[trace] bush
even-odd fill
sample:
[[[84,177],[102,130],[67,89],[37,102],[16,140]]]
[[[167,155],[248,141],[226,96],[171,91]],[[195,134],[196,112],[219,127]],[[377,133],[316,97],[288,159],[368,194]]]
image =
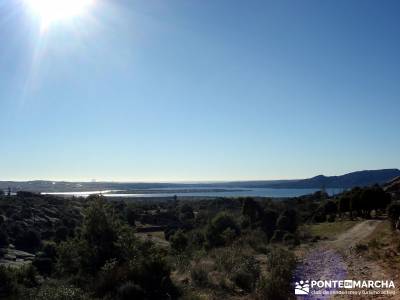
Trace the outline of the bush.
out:
[[[85,244],[86,251],[80,253],[84,262],[85,271],[92,273],[96,273],[105,263],[107,261],[117,256],[118,249],[116,248],[116,244],[118,237],[118,227],[119,225],[108,205],[103,197],[92,197],[93,201],[88,208],[85,214],[84,225],[83,223],[81,238],[81,243]]]
[[[130,226],[135,227],[136,216],[135,212],[132,208],[128,208],[126,212],[126,218],[127,222]]]
[[[30,264],[29,264],[14,270],[15,276],[17,283],[30,288],[34,287],[38,285],[37,274],[35,267]]]
[[[184,232],[182,230],[178,230],[170,239],[171,248],[175,251],[179,253],[185,251],[188,245],[188,239]]]
[[[191,278],[193,283],[198,286],[201,287],[205,287],[209,285],[208,276],[209,271],[203,263],[196,263],[192,268],[190,272]]]
[[[256,229],[256,230],[245,231],[237,241],[237,243],[248,245],[255,251],[258,253],[266,253],[266,245],[267,247],[269,241],[268,237],[266,233],[260,229]]]
[[[128,277],[128,279],[138,284],[145,291],[147,299],[167,299],[165,298],[173,299],[177,298],[179,294],[177,289],[173,284],[170,278],[170,269],[165,260],[160,254],[154,253],[148,253],[146,256],[145,253],[140,260],[131,262]]]
[[[389,205],[387,209],[388,216],[392,226],[392,228],[397,228],[395,227],[398,226],[400,218],[400,203],[393,203]],[[400,229],[400,228],[398,228],[396,229]]]
[[[220,213],[212,219],[212,220],[208,225],[206,229],[206,233],[205,235],[208,247],[213,248],[211,247],[216,247],[223,246],[229,243],[232,239],[240,234],[240,230],[233,217],[225,213]],[[230,229],[227,231],[225,230]]]
[[[250,256],[251,257],[245,257],[241,259],[241,263],[236,266],[232,275],[230,276],[232,281],[239,287],[248,292],[250,292],[254,290],[256,282],[258,281],[260,274],[260,268],[258,263],[254,257]]]
[[[48,299],[55,300],[88,300],[89,298],[81,289],[70,285],[65,285],[61,283],[57,282],[56,283],[52,283],[42,286],[38,291],[31,299],[36,300],[50,300]]]
[[[188,244],[190,248],[195,249],[199,249],[203,247],[205,240],[204,235],[202,232],[195,230],[191,230],[193,231],[188,232]]]
[[[71,275],[79,273],[81,268],[81,259],[79,251],[85,249],[79,248],[79,241],[75,239],[71,239],[61,243],[57,247],[57,256],[56,267],[59,274],[64,275]]]
[[[178,229],[174,228],[168,227],[170,228],[166,228],[164,231],[164,236],[167,241],[169,241],[172,235],[173,236],[177,230]]]
[[[287,245],[294,246],[299,244],[299,241],[297,236],[291,233],[285,233],[282,239],[283,243]]]
[[[287,209],[278,217],[276,226],[278,230],[281,230],[290,232],[294,233],[296,230],[298,225],[297,218],[297,214],[295,210],[293,209]]]
[[[213,258],[215,265],[216,270],[220,271],[218,272],[223,272],[228,274],[232,272],[235,267],[236,266],[237,266],[240,260],[243,255],[242,250],[241,252],[239,248],[232,246],[230,247],[214,249],[210,254],[211,258]]]
[[[42,253],[43,251],[43,257],[46,257],[52,259],[50,260],[55,260],[57,255],[57,245],[53,242],[45,242],[43,246]]]
[[[6,229],[3,227],[1,227],[0,230],[0,248],[3,247],[7,247],[9,243],[9,239]]]
[[[258,285],[257,290],[257,295],[259,299],[263,299],[286,300],[290,298],[292,294],[291,283],[292,279],[292,275],[296,262],[294,255],[290,252],[281,248],[274,247],[270,249],[268,256],[267,264],[268,274],[261,279]]]
[[[279,230],[275,230],[273,235],[270,241],[272,243],[274,243],[282,241],[283,237],[288,233],[287,231]]]
[[[118,298],[118,299],[123,300],[130,300],[134,299],[136,300],[145,299],[145,294],[141,287],[130,281],[124,283],[119,287],[117,292]]]
[[[36,257],[32,264],[38,271],[41,275],[45,275],[47,276],[51,274],[53,270],[53,262],[50,258],[40,257]]]
[[[40,235],[36,230],[30,229],[30,230],[23,232],[16,237],[15,242],[15,246],[19,249],[25,250],[28,251],[34,251],[40,248],[41,244],[41,240]]]
[[[12,269],[2,266],[0,266],[0,297],[6,297],[14,293],[17,289],[16,281],[15,276],[11,270]]]
[[[69,230],[66,226],[61,226],[57,228],[55,232],[55,238],[57,242],[66,240],[68,236]]]

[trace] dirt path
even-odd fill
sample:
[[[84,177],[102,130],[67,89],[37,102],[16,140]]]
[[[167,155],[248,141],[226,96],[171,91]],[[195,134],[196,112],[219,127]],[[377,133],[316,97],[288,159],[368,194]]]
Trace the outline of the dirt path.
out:
[[[359,280],[393,280],[376,262],[366,259],[357,253],[356,246],[359,243],[367,239],[382,221],[378,220],[366,220],[354,226],[345,232],[341,234],[334,240],[321,242],[304,252],[301,258],[302,262],[297,269],[295,275],[297,280],[307,279],[318,280],[344,280],[348,279]],[[398,288],[399,283],[395,283],[397,288],[395,296],[381,295],[376,295],[370,296],[366,295],[360,296],[353,295],[333,296],[328,295],[308,296],[307,299],[400,299],[400,291]],[[299,299],[304,299],[304,297],[299,297]]]
[[[366,238],[376,229],[379,224],[384,221],[378,220],[366,220],[354,226],[345,232],[338,236],[336,240],[331,241],[333,247],[335,247],[339,249],[346,250],[354,246],[358,243]]]

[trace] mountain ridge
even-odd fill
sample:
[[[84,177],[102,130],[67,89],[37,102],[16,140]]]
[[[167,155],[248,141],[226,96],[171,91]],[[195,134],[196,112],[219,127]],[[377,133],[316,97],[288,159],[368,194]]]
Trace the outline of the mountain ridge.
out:
[[[208,183],[157,183],[145,182],[133,183],[111,182],[77,182],[36,180],[32,181],[0,181],[0,190],[7,190],[9,186],[13,191],[18,191],[22,190],[36,192],[67,192],[113,190],[145,189],[168,188],[208,187],[243,188],[276,188],[280,189],[303,188],[312,188],[316,189],[327,188],[341,188],[345,189],[357,186],[366,186],[376,184],[382,185],[400,176],[400,169],[391,169],[365,170],[353,172],[337,176],[332,176],[318,175],[310,178],[304,179],[270,180],[235,181]]]

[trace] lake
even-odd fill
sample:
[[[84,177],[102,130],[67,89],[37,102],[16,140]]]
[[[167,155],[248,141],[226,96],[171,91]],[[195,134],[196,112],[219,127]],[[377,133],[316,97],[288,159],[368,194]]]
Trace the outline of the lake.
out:
[[[157,189],[154,193],[151,189],[141,190],[135,190],[134,194],[124,191],[111,190],[97,191],[71,192],[61,192],[41,193],[43,194],[69,196],[86,197],[92,194],[102,194],[107,197],[172,197],[175,195],[179,197],[226,197],[270,197],[277,198],[296,197],[313,193],[321,189],[286,189],[264,188],[248,188],[244,189],[240,188],[225,188],[217,190],[213,189],[205,188],[200,187],[195,189],[191,188],[189,192],[186,188],[171,188]],[[327,193],[331,195],[337,194],[343,191],[343,189],[326,189]]]

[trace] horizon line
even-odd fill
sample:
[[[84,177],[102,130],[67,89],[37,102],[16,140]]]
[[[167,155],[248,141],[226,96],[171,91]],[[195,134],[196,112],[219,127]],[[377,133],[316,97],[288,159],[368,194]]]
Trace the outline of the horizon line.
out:
[[[225,179],[211,180],[207,179],[203,180],[147,180],[144,179],[140,180],[112,180],[102,179],[103,180],[94,179],[90,180],[86,179],[82,180],[74,179],[76,180],[64,179],[32,179],[18,180],[0,179],[0,182],[41,182],[39,181],[48,182],[52,182],[59,183],[63,182],[70,183],[137,183],[178,183],[182,184],[209,183],[239,182],[258,181],[287,181],[307,179],[313,178],[319,176],[333,177],[334,176],[341,176],[357,172],[371,171],[394,170],[400,171],[399,168],[384,168],[382,169],[368,169],[353,171],[346,173],[338,175],[328,175],[320,174],[309,177],[297,178],[288,178],[266,179]]]

